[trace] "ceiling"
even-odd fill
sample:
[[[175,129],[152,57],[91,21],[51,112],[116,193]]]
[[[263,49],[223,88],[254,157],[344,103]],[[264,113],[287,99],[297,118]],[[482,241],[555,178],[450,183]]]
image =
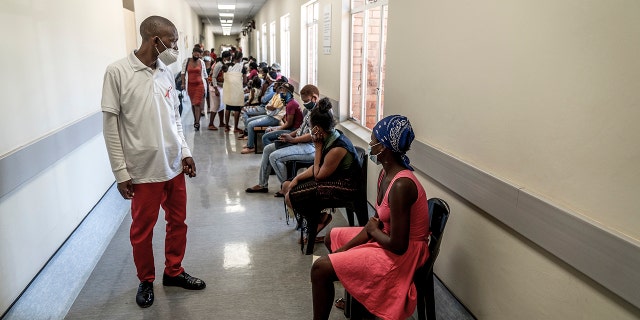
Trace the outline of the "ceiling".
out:
[[[230,29],[230,35],[236,35],[242,32],[243,27],[246,27],[250,20],[259,12],[262,7],[268,0],[186,0],[186,2],[200,18],[203,23],[212,25],[214,34],[223,34],[223,29],[221,23],[221,19],[233,19]],[[234,10],[226,9],[220,9],[218,5],[235,5]],[[228,14],[232,13],[233,17],[220,16],[220,14]]]

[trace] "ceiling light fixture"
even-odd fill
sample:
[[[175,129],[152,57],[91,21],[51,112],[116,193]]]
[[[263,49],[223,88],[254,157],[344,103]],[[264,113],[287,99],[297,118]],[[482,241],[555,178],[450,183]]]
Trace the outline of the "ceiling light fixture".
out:
[[[234,17],[234,13],[219,13],[219,16],[222,17],[229,17],[233,18]]]
[[[226,5],[218,4],[218,9],[221,10],[235,10],[235,5]]]

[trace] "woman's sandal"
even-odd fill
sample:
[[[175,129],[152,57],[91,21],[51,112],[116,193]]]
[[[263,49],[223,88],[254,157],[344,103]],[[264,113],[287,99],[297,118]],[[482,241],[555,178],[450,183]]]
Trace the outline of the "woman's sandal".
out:
[[[218,130],[218,128],[214,125],[209,125],[208,128],[208,130]]]
[[[284,197],[285,195],[279,191],[277,191],[274,195],[274,197],[281,198],[279,197]]]
[[[255,148],[252,148],[244,147],[241,152],[241,154],[246,154],[255,153]]]
[[[194,125],[195,131],[199,131],[200,127],[200,124],[199,123],[195,123]]]
[[[345,302],[344,298],[340,298],[336,300],[334,304],[336,308],[343,310],[345,309],[346,302]]]

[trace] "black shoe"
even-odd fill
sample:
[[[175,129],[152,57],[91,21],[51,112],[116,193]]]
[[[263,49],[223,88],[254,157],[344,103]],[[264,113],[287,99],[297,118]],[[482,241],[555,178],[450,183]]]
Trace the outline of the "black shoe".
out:
[[[206,285],[204,281],[198,278],[190,276],[185,271],[177,276],[171,277],[166,274],[163,275],[163,286],[176,286],[191,290],[200,290],[205,289]]]
[[[140,307],[145,308],[149,307],[153,304],[154,300],[153,282],[149,282],[143,281],[139,285],[136,296],[136,302]]]

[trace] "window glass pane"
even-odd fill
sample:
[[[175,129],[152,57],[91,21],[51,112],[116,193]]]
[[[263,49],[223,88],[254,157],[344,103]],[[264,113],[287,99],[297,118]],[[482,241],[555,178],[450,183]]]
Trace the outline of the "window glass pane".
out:
[[[366,22],[367,36],[366,67],[365,72],[366,85],[365,108],[366,116],[364,125],[371,129],[377,121],[377,114],[379,87],[379,71],[381,58],[380,55],[380,46],[381,24],[382,20],[381,13],[381,7],[375,7],[367,11],[367,24]]]
[[[388,6],[383,6],[382,29],[382,34],[381,39],[382,43],[381,47],[382,55],[382,59],[380,63],[381,73],[380,86],[380,92],[378,112],[377,121],[384,117],[384,90],[386,75],[386,52],[387,32],[388,10]],[[376,124],[374,123],[371,128]]]
[[[385,63],[386,31],[388,7],[386,1],[372,0],[357,1],[353,0],[352,5],[360,5],[360,8],[352,7],[351,18],[351,50],[350,117],[362,125],[371,129],[383,115],[384,95]]]
[[[268,61],[267,50],[268,47],[267,42],[267,25],[265,22],[262,26],[261,31],[262,47],[262,51],[261,53],[263,61],[267,62]]]
[[[354,9],[358,8],[364,5],[365,4],[365,0],[352,0],[352,5],[350,6]]]
[[[290,23],[289,15],[281,17],[281,56],[280,60],[281,66],[281,73],[287,77],[290,77],[290,40],[289,21]]]
[[[362,117],[362,103],[363,91],[362,74],[364,39],[364,12],[360,12],[352,15],[352,42],[351,49],[352,47],[351,93],[351,117],[361,123]]]
[[[270,25],[270,53],[270,63],[272,63],[277,62],[275,54],[276,54],[276,23],[274,20]]]

